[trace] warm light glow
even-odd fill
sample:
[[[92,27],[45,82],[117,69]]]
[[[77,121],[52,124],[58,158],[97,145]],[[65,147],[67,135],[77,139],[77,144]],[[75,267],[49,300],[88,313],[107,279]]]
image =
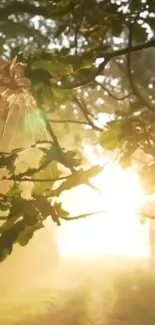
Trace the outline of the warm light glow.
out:
[[[149,256],[149,250],[148,245],[144,245],[142,241],[147,241],[147,228],[145,234],[145,238],[140,237],[140,231],[141,227],[138,215],[138,210],[142,207],[144,200],[144,196],[140,187],[137,174],[131,170],[123,170],[121,167],[110,160],[102,173],[93,179],[93,183],[101,190],[101,196],[87,186],[81,186],[62,196],[62,199],[64,203],[64,208],[68,209],[73,216],[83,213],[104,209],[105,213],[84,219],[63,223],[63,226],[58,229],[57,233],[59,241],[59,246],[60,254],[64,257],[73,257],[77,256],[86,258],[96,256],[94,257],[110,254],[137,256]]]
[[[142,204],[143,204],[144,196],[142,192],[139,184],[139,180],[137,174],[130,169],[126,170],[123,170],[120,165],[112,162],[109,162],[106,167],[104,172],[95,178],[94,183],[102,192],[104,204],[106,211],[111,212],[117,215],[122,215],[124,220],[124,213],[132,215],[141,208]]]

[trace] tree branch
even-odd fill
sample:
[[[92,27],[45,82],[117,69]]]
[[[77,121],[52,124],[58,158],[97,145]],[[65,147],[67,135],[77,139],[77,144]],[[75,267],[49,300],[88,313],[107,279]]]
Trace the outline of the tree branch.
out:
[[[110,97],[118,101],[122,101],[127,98],[128,98],[132,95],[134,94],[131,92],[128,94],[121,97],[118,97],[111,93],[109,89],[101,83],[95,80],[96,84],[99,84],[97,85],[101,86],[102,89],[107,92]]]
[[[85,109],[83,105],[75,95],[73,95],[73,99],[76,104],[78,105],[86,119],[88,123],[88,125],[90,125],[94,130],[98,131],[103,132],[103,129],[95,125],[90,118]]]
[[[107,211],[103,210],[99,210],[101,211],[97,211],[89,213],[83,214],[73,217],[68,217],[62,216],[58,218],[63,219],[67,221],[73,221],[78,219],[82,219],[87,217],[96,215],[97,214],[103,214]]]
[[[129,52],[134,52],[132,53],[139,51],[150,48],[155,46],[155,38],[145,43],[140,44],[133,46],[130,43],[126,48],[115,51],[109,52],[110,53],[105,53],[105,59],[99,66],[97,70],[97,75],[101,73],[104,69],[107,63],[113,58],[124,55],[128,55]],[[104,55],[103,56],[104,58]]]
[[[91,125],[87,122],[83,121],[69,120],[71,119],[65,120],[57,120],[49,119],[50,122],[55,123],[69,123],[76,124],[87,125]]]
[[[81,104],[82,104],[84,109],[88,116],[89,116],[98,122],[98,118],[95,116],[94,115],[94,114],[89,111],[85,102],[84,95],[81,97]]]
[[[110,60],[119,56],[126,55],[127,55],[128,51],[129,51],[129,47],[124,47],[126,48],[114,51],[104,52],[103,51],[102,56],[104,60],[98,67],[96,70],[90,73],[89,69],[85,69],[88,70],[85,72],[86,76],[87,77],[83,80],[73,80],[71,83],[66,81],[66,77],[63,79],[65,80],[64,82],[62,77],[61,81],[62,80],[61,84],[59,88],[66,89],[70,89],[82,87],[88,84],[94,80],[98,75],[102,74],[107,64]],[[148,41],[148,42],[136,45],[131,47],[130,50],[131,52],[135,52],[150,48],[155,46],[155,38],[153,39]],[[88,73],[88,77],[87,75]]]
[[[24,177],[23,178],[18,176],[19,175],[15,176],[13,176],[6,178],[8,177],[1,178],[0,181],[9,181],[7,180],[18,182],[54,182],[68,179],[69,178],[73,175],[71,174],[72,175],[65,176],[58,178],[54,178],[48,179],[50,178],[44,179],[38,179],[40,178],[36,179],[38,178],[35,179]]]

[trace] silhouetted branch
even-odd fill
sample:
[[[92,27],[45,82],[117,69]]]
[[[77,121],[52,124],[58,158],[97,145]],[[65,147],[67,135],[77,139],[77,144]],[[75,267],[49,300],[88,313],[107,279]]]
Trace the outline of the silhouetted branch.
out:
[[[7,180],[18,182],[35,182],[33,183],[38,182],[54,182],[68,179],[69,178],[73,175],[71,174],[72,175],[64,176],[63,176],[59,178],[52,178],[42,179],[38,178],[34,179],[25,177],[18,176],[18,175],[16,176],[4,177],[0,179],[0,181],[9,181]]]
[[[88,213],[83,214],[73,217],[63,216],[59,216],[58,219],[62,219],[66,221],[73,221],[79,219],[81,219],[92,216],[99,214],[104,214],[107,212],[104,210],[99,210],[101,211],[96,211]],[[3,217],[3,216],[1,217],[0,215],[0,221],[7,220],[8,218],[7,216]]]
[[[81,104],[82,104],[84,109],[88,116],[89,116],[95,120],[98,121],[98,118],[94,116],[94,114],[89,111],[87,107],[86,103],[84,99],[84,96],[82,96],[81,99]]]
[[[117,97],[116,95],[111,93],[109,89],[101,83],[97,81],[94,81],[99,85],[100,85],[103,90],[107,92],[109,96],[118,101],[121,101],[125,99],[130,97],[130,96],[134,94],[131,92],[128,94],[121,97]]]
[[[64,217],[58,217],[61,219],[68,221],[73,221],[78,219],[82,219],[90,216],[93,216],[98,214],[102,214],[106,212],[105,210],[99,210],[101,211],[97,211],[89,213],[82,214],[74,217],[66,217],[62,216]]]
[[[104,60],[103,61],[98,67],[95,71],[89,72],[89,68],[88,71],[88,78],[86,72],[86,78],[83,80],[76,80],[68,83],[66,80],[66,76],[65,78],[65,82],[64,82],[60,85],[60,89],[72,89],[82,87],[88,84],[93,81],[97,76],[102,74],[107,64],[110,60],[119,56],[127,55],[128,51],[129,51],[129,47],[128,46],[123,49],[118,50],[109,52],[107,51],[102,53],[102,56],[100,53],[100,57],[103,57]],[[139,44],[131,47],[130,50],[131,52],[135,52],[150,48],[155,46],[155,39],[152,39],[145,43]],[[63,77],[62,80],[63,81]]]
[[[59,120],[49,119],[50,122],[55,123],[63,123],[61,124],[66,123],[76,124],[87,125],[91,125],[87,122],[83,121],[69,120],[71,119],[65,120]]]
[[[62,219],[66,221],[72,221],[80,219],[84,219],[84,218],[100,214],[104,214],[107,212],[104,210],[99,210],[101,211],[96,211],[88,213],[83,214],[73,217],[63,216],[59,216],[58,219]],[[6,217],[1,216],[3,217],[0,216],[0,221],[6,220],[8,219],[7,215]]]
[[[85,117],[88,123],[91,127],[97,131],[103,132],[103,129],[97,126],[93,123],[85,109],[85,108],[78,98],[74,95],[73,94],[73,99],[80,109]]]

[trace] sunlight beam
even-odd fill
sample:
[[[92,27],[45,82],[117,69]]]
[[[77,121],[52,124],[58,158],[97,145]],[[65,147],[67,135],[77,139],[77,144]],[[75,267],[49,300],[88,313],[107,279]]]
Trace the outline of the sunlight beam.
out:
[[[147,244],[143,244],[144,241],[148,243],[148,233],[147,229],[148,225],[146,225],[145,234],[140,235],[140,219],[138,215],[138,210],[142,207],[144,200],[144,196],[139,184],[138,176],[132,169],[122,170],[121,166],[111,161],[110,160],[102,173],[93,179],[93,184],[99,188],[102,193],[102,197],[96,194],[90,189],[85,186],[80,186],[69,193],[62,195],[62,200],[64,208],[70,211],[71,215],[90,212],[96,210],[106,210],[106,213],[93,216],[80,220],[64,223],[57,231],[60,255],[64,258],[69,258],[76,257],[80,258],[101,257],[105,255],[144,256],[149,257],[149,247]]]

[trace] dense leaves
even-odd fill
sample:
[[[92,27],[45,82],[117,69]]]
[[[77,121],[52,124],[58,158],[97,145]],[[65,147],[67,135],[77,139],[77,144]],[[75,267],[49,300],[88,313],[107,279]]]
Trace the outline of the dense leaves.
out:
[[[6,256],[12,252],[13,246],[16,242],[23,246],[26,245],[33,236],[34,232],[44,226],[43,221],[50,215],[53,221],[60,225],[60,219],[67,216],[68,212],[64,211],[60,203],[52,201],[53,196],[59,196],[62,191],[70,189],[81,184],[87,184],[91,178],[101,172],[102,168],[97,166],[85,171],[83,170],[78,170],[64,177],[63,169],[58,169],[58,163],[64,165],[66,168],[66,159],[69,159],[69,165],[76,168],[82,162],[75,158],[76,154],[72,151],[66,152],[59,148],[57,149],[52,142],[45,142],[45,143],[38,141],[32,148],[40,146],[43,154],[38,168],[28,168],[24,173],[16,173],[16,160],[19,159],[18,154],[22,154],[22,149],[18,149],[8,154],[1,154],[2,168],[7,170],[8,174],[3,177],[3,181],[11,181],[8,191],[0,196],[0,208],[2,216],[0,216],[0,220],[5,220],[0,227],[0,260],[3,260]],[[30,198],[24,198],[21,193],[20,184],[27,181],[33,181],[34,184]],[[52,188],[55,183],[67,179],[53,191]],[[57,151],[61,150],[61,155]],[[8,213],[3,216],[3,212]]]
[[[44,1],[3,1],[0,7],[1,56],[0,67],[0,114],[3,120],[3,126],[2,135],[5,141],[6,130],[13,116],[22,115],[21,122],[20,136],[24,138],[23,129],[28,136],[32,130],[38,140],[28,143],[30,149],[36,153],[36,162],[34,166],[30,158],[27,164],[25,159],[31,154],[23,148],[17,149],[0,153],[0,163],[1,181],[4,187],[0,197],[1,222],[0,231],[0,261],[12,252],[15,242],[25,246],[33,236],[34,232],[44,226],[44,221],[49,215],[58,226],[61,220],[69,215],[60,204],[60,194],[82,184],[91,185],[90,180],[103,170],[100,166],[90,166],[85,159],[83,147],[87,143],[95,148],[96,144],[105,151],[117,151],[120,164],[125,168],[130,167],[143,152],[146,158],[145,162],[137,163],[139,173],[144,189],[147,193],[155,193],[154,180],[155,132],[154,116],[155,112],[154,105],[155,100],[154,91],[154,52],[155,41],[154,37],[155,27],[154,17],[155,1],[134,1],[130,3],[122,1],[97,0],[83,1],[78,0]],[[100,116],[107,112],[110,116],[107,123],[100,123]],[[22,189],[23,184],[29,184],[29,194],[25,196]],[[23,158],[25,163],[23,169],[17,166]],[[147,160],[151,159],[151,165]]]

